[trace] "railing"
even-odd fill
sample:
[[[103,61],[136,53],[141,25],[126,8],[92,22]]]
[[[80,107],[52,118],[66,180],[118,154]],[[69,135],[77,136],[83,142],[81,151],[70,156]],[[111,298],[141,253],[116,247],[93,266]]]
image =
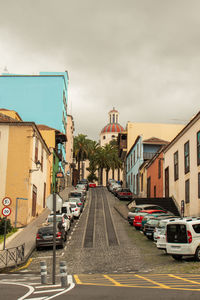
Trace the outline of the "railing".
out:
[[[21,245],[20,246],[7,249],[3,250],[0,251],[0,268],[6,267],[14,265],[16,265],[24,260],[25,247],[25,243]]]

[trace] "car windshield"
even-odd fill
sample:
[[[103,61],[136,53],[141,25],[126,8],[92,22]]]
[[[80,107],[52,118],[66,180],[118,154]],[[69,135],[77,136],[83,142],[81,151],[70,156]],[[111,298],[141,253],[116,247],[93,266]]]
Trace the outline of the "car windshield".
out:
[[[81,197],[82,194],[78,192],[71,192],[70,195],[72,197]]]
[[[70,204],[71,208],[76,208],[76,204],[71,204],[71,206]]]
[[[47,219],[48,223],[53,223],[53,217],[55,216],[52,215],[47,217],[49,218]],[[62,220],[62,216],[61,215],[57,216],[59,215],[56,215],[56,222],[61,222]]]
[[[154,219],[150,219],[149,221],[148,219],[148,224],[153,225],[157,226],[155,225],[157,225],[159,221]]]

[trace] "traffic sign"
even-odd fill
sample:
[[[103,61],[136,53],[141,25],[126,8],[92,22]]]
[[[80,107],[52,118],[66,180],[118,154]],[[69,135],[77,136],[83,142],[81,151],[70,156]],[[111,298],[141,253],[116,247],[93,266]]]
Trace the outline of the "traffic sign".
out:
[[[11,208],[7,207],[5,207],[2,209],[2,213],[4,217],[8,217],[11,213]]]
[[[10,206],[12,202],[10,198],[9,197],[5,197],[4,199],[3,197],[2,204],[5,206]]]

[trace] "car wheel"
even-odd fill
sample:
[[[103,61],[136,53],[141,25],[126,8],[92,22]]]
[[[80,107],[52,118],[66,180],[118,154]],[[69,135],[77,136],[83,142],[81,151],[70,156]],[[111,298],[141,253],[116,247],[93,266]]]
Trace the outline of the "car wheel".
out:
[[[39,251],[41,248],[42,247],[36,247],[36,251]]]
[[[63,249],[65,245],[64,240],[62,240],[62,245],[61,243],[60,248],[62,248]]]
[[[196,261],[200,261],[200,247],[197,247],[195,254],[195,257]]]
[[[179,261],[182,260],[182,255],[172,255],[172,256],[174,259]]]

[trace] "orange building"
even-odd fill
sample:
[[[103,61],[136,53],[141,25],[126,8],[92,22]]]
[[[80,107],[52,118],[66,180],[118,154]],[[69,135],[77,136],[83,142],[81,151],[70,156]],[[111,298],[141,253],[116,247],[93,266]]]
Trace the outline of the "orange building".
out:
[[[160,151],[149,161],[146,167],[147,173],[147,197],[150,198],[160,198],[164,197],[163,194],[163,160],[164,162],[163,155],[164,157],[163,152],[164,147],[162,147]]]

